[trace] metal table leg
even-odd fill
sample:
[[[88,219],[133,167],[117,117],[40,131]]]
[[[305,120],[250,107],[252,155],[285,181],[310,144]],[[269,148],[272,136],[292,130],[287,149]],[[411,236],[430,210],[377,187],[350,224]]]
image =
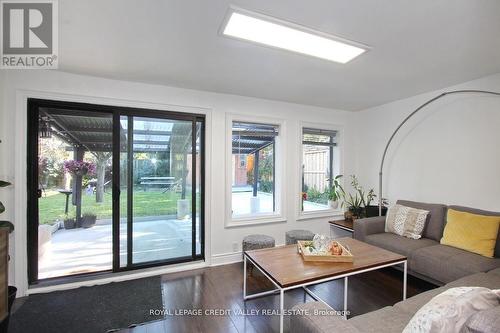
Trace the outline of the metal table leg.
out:
[[[348,320],[347,319],[347,307],[348,289],[348,276],[344,277],[344,302],[343,306],[344,314],[344,319]]]
[[[280,333],[283,333],[284,329],[284,290],[282,289],[280,289]]]
[[[406,300],[407,294],[407,261],[404,261],[404,265],[403,280],[403,300]]]

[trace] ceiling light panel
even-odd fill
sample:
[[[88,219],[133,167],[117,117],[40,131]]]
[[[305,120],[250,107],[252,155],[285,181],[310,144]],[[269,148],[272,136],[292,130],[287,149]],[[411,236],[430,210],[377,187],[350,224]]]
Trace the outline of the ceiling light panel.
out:
[[[332,61],[344,64],[367,51],[368,47],[363,45],[310,29],[259,14],[231,10],[229,14],[225,26],[222,31],[223,35],[257,43],[315,57]]]

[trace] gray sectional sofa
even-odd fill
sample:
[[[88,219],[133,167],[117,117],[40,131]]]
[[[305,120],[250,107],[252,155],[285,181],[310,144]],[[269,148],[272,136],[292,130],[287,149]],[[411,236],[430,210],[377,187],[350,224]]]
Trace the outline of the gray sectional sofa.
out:
[[[346,320],[339,316],[325,316],[305,315],[307,309],[311,314],[320,309],[328,309],[322,302],[311,302],[295,306],[294,310],[303,310],[298,312],[302,314],[292,316],[290,325],[292,333],[305,333],[309,332],[320,333],[401,333],[413,316],[418,310],[435,296],[450,288],[462,286],[479,286],[497,290],[500,286],[500,268],[484,273],[478,273],[461,278],[438,288],[430,290],[390,306]],[[500,331],[500,327],[498,327],[490,332],[496,332]],[[500,324],[497,320],[493,325],[498,325]]]
[[[421,239],[416,240],[384,232],[385,226],[385,217],[376,217],[358,220],[354,224],[354,238],[385,249],[407,256],[408,260],[408,273],[438,285],[442,285],[462,277],[479,272],[485,272],[500,267],[500,237],[497,237],[495,252],[495,258],[489,258],[456,248],[439,244],[446,222],[446,217],[448,208],[456,210],[491,216],[500,216],[500,213],[491,212],[459,206],[448,206],[440,204],[431,204],[400,200],[396,203],[406,206],[430,211],[423,234]]]
[[[449,288],[461,286],[477,286],[495,289],[500,288],[500,230],[495,249],[495,258],[489,258],[456,248],[439,244],[446,222],[447,209],[451,209],[492,216],[500,216],[499,213],[458,206],[448,206],[440,204],[431,204],[399,200],[397,204],[430,211],[422,239],[416,240],[407,238],[385,232],[385,217],[376,217],[358,220],[354,224],[354,238],[386,249],[407,256],[408,260],[408,273],[433,283],[441,287],[425,292],[391,306],[369,313],[354,317],[346,321],[336,316],[328,316],[296,315],[291,318],[291,332],[347,332],[401,332],[418,309],[428,302],[431,298]],[[319,302],[312,302],[295,306],[294,310],[308,310],[311,314],[316,309],[326,309],[325,305]],[[299,311],[300,314],[308,311]]]

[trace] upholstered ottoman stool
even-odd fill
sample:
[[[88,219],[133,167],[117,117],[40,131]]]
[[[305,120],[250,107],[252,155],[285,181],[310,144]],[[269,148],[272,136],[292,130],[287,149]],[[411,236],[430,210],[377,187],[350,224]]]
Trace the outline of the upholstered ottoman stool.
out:
[[[258,234],[254,234],[252,235],[246,236],[243,240],[242,246],[242,250],[244,251],[248,251],[252,250],[259,249],[274,247],[275,245],[275,240],[273,237],[265,235]]]
[[[244,238],[242,244],[242,250],[247,251],[266,248],[270,248],[275,246],[275,239],[270,236],[258,234],[252,234],[254,235],[249,235]],[[252,275],[253,269],[253,265],[249,263],[249,267],[248,267],[250,275]]]
[[[286,232],[286,245],[296,244],[298,240],[305,241],[313,240],[315,234],[310,231],[306,230],[292,230]]]

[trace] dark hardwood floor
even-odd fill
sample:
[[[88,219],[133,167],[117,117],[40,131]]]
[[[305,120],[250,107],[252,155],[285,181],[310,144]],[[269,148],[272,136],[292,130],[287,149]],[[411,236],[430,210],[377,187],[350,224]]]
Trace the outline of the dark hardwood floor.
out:
[[[269,315],[252,315],[252,311],[266,309],[279,310],[279,297],[272,295],[243,302],[242,294],[243,266],[239,263],[162,276],[162,288],[164,307],[167,312],[163,320],[146,323],[142,325],[120,331],[122,333],[202,332],[279,332],[279,316]],[[402,299],[402,272],[388,268],[355,276],[349,278],[348,308],[352,317],[396,303]],[[343,279],[313,286],[309,288],[336,309],[343,309]],[[290,310],[294,305],[308,301],[314,301],[301,288],[285,293],[285,308]],[[249,293],[272,289],[272,285],[254,268],[253,275],[248,282]],[[408,276],[408,297],[436,287],[421,280]],[[201,308],[202,315],[179,315],[179,311],[193,310]],[[226,315],[212,315],[205,313],[212,310],[226,311]],[[288,331],[289,319],[285,317],[285,332]]]

